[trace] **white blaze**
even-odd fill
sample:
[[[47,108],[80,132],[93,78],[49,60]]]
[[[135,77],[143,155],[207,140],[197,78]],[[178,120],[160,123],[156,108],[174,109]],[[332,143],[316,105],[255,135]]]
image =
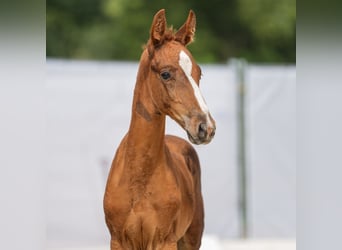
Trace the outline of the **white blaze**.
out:
[[[189,81],[194,91],[194,94],[202,111],[206,114],[208,115],[209,111],[207,106],[202,95],[198,86],[193,78],[191,74],[192,72],[192,64],[191,60],[187,54],[183,51],[181,51],[179,55],[179,64],[183,70]]]

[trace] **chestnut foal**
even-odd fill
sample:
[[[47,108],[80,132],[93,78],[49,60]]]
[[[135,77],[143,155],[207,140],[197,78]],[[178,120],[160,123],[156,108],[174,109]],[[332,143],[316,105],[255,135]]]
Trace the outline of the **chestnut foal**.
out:
[[[215,132],[215,123],[210,114],[198,86],[201,74],[200,69],[185,46],[192,42],[194,37],[196,21],[195,15],[191,10],[184,25],[175,33],[166,26],[165,10],[160,10],[154,17],[150,33],[150,38],[145,49],[142,54],[134,94],[132,109],[132,115],[129,130],[117,150],[108,178],[104,199],[104,207],[106,222],[111,235],[111,250],[124,250],[199,249],[204,225],[204,215],[201,191],[200,168],[198,157],[194,149],[186,140],[173,136],[165,136],[165,116],[169,116],[179,124],[187,133],[190,141],[195,144],[205,144],[210,142]]]

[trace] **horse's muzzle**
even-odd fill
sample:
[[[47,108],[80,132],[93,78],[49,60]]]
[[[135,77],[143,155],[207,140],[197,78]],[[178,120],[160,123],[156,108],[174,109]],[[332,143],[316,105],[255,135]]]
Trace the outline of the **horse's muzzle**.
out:
[[[200,122],[197,127],[197,129],[196,133],[192,133],[188,130],[187,129],[187,134],[190,141],[195,144],[199,145],[200,144],[208,144],[213,138],[215,134],[216,129],[215,125],[211,122],[209,124],[206,122]]]

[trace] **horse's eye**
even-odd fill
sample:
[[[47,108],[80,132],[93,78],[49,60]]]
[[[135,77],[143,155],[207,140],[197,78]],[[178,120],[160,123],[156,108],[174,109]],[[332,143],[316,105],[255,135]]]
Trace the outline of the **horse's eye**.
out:
[[[168,80],[171,76],[172,75],[168,72],[166,71],[164,72],[163,72],[160,74],[161,76],[164,80]]]

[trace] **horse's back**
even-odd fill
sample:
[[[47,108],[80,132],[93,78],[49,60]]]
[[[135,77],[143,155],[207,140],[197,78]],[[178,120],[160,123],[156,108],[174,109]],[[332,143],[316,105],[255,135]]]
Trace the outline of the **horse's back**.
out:
[[[187,141],[179,137],[170,135],[165,135],[165,141],[167,156],[169,162],[168,166],[174,174],[175,179],[183,196],[183,203],[190,203],[190,207],[200,207],[202,201],[201,188],[201,177],[200,164],[198,156],[193,146]]]
[[[181,138],[175,136],[165,135],[165,142],[166,146],[172,158],[178,160],[178,164],[172,164],[174,171],[178,172],[178,177],[182,176],[186,178],[182,181],[184,186],[192,182],[191,189],[188,185],[187,191],[183,190],[183,194],[188,194],[184,197],[187,201],[192,200],[192,208],[194,208],[193,214],[192,221],[183,237],[178,241],[178,249],[182,250],[185,249],[199,249],[204,226],[204,214],[203,201],[201,193],[201,181],[200,164],[198,156],[195,150],[191,144],[187,141]],[[191,176],[191,181],[188,180],[189,176]]]
[[[168,149],[172,152],[176,152],[189,157],[193,158],[193,160],[199,163],[198,157],[196,152],[193,146],[186,140],[182,138],[172,135],[165,135],[165,143]]]
[[[166,147],[169,153],[171,158],[175,161],[176,160],[181,161],[185,163],[186,169],[192,175],[196,182],[200,181],[200,164],[198,156],[195,150],[191,144],[187,141],[179,137],[171,135],[166,135],[165,137],[165,141]],[[174,167],[184,171],[184,169],[180,169],[184,167],[184,164],[178,163],[180,164],[173,164]],[[197,184],[200,185],[200,183]]]

